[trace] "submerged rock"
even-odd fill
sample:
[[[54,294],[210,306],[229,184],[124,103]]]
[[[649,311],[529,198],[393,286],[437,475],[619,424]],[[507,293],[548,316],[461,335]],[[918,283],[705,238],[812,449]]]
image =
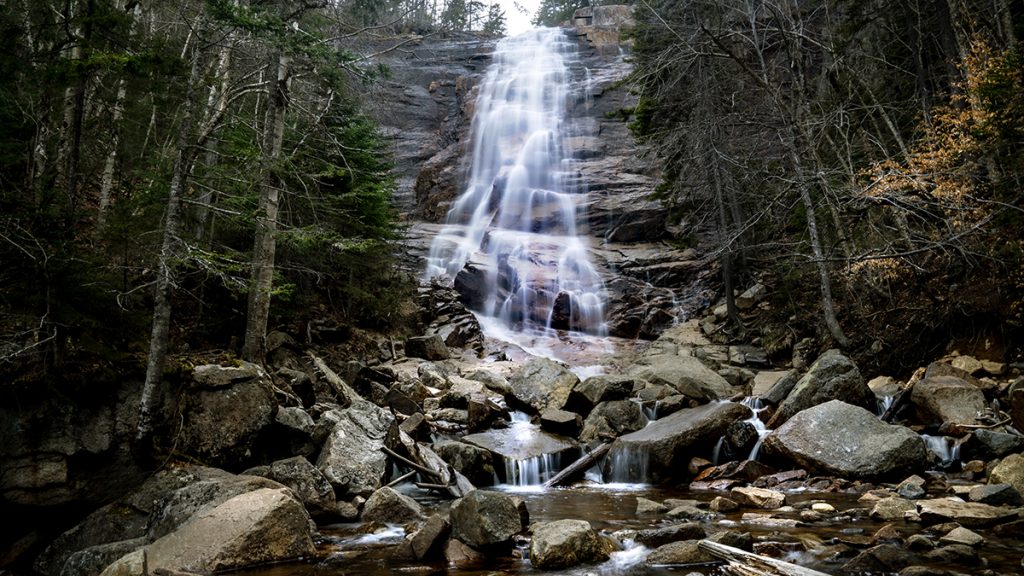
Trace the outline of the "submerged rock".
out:
[[[546,570],[567,568],[578,565],[602,562],[608,559],[615,546],[612,541],[599,535],[588,522],[582,520],[565,519],[539,524],[534,528],[530,548],[530,562],[535,568]]]
[[[763,448],[765,455],[793,463],[810,471],[853,479],[868,479],[904,475],[924,468],[927,462],[927,453],[923,440],[909,428],[883,423],[871,412],[838,400],[833,400],[799,412],[782,426],[764,438]]]

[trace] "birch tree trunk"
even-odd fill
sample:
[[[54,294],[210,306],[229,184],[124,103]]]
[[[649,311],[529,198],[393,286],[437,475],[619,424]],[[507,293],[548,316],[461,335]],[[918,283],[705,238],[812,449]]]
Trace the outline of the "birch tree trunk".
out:
[[[290,74],[290,58],[280,49],[273,59],[271,76],[274,80],[268,101],[267,124],[265,128],[265,154],[268,164],[263,177],[260,205],[261,215],[258,220],[253,253],[247,318],[242,355],[248,361],[262,363],[265,356],[265,341],[273,282],[278,210],[279,206],[279,186],[275,165],[281,156],[286,114],[288,106]]]
[[[153,429],[152,414],[159,385],[161,381],[168,347],[171,313],[171,299],[174,282],[174,261],[179,238],[181,199],[184,193],[195,152],[190,143],[191,134],[193,130],[197,91],[202,69],[201,61],[202,51],[197,44],[194,53],[176,140],[176,152],[167,203],[161,249],[158,259],[153,319],[146,373],[140,400],[140,408],[136,439],[141,440],[149,436]]]

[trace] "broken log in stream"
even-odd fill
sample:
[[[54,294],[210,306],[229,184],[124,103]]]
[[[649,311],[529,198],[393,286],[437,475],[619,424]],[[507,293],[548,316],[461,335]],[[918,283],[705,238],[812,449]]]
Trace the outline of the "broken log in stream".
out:
[[[606,442],[582,457],[546,481],[543,485],[545,488],[557,486],[564,484],[577,474],[583,472],[589,468],[608,452],[611,446],[611,442]]]
[[[720,568],[723,572],[732,576],[829,576],[825,573],[768,557],[763,556],[708,540],[701,540],[698,544],[698,548],[718,558],[725,560],[729,563]]]

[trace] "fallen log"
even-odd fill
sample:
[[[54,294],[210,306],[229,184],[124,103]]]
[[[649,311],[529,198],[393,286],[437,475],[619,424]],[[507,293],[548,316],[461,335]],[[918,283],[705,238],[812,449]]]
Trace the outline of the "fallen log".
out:
[[[698,544],[698,548],[718,558],[725,560],[729,563],[721,567],[722,572],[734,576],[829,576],[825,573],[768,557],[763,556],[708,540],[701,540]]]
[[[611,442],[605,442],[580,458],[564,469],[543,483],[543,487],[547,488],[561,485],[569,481],[576,475],[583,472],[592,466],[610,450]]]
[[[346,406],[350,405],[362,399],[362,397],[352,388],[335,372],[328,366],[324,360],[309,351],[308,356],[319,374],[342,400]]]

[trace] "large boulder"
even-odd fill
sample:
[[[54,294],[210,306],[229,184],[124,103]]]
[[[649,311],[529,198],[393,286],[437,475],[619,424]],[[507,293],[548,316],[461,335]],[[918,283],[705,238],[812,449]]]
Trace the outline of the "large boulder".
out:
[[[798,381],[779,406],[771,419],[766,425],[770,428],[778,428],[798,412],[819,404],[833,400],[841,400],[845,403],[875,411],[876,402],[874,394],[865,382],[854,362],[833,348],[821,355]]]
[[[566,409],[577,413],[585,417],[601,402],[627,399],[632,394],[635,383],[634,379],[621,376],[600,375],[587,378],[574,386],[565,405]]]
[[[516,373],[512,376],[510,383],[512,394],[518,403],[527,407],[532,411],[538,413],[550,408],[559,409],[563,407],[573,387],[579,382],[579,378],[562,364],[546,358],[537,358],[527,363]]]
[[[386,446],[392,448],[396,443],[397,428],[394,416],[384,409],[365,401],[358,401],[347,409],[332,411],[335,424],[322,449],[317,465],[334,487],[338,496],[368,496],[383,484],[388,471],[387,458],[381,449]]]
[[[762,449],[767,456],[789,462],[813,472],[835,475],[851,479],[888,477],[908,474],[924,468],[927,463],[927,450],[920,436],[907,428],[882,422],[871,412],[838,400],[833,400],[807,409],[790,418],[783,426],[765,437]]]
[[[983,429],[973,430],[969,438],[960,446],[963,461],[977,460],[990,460],[1004,457],[1009,454],[1024,452],[1024,437],[1013,434]]]
[[[400,493],[390,487],[385,486],[375,491],[365,503],[361,517],[364,522],[373,522],[401,524],[424,519],[423,509],[420,504],[408,496]]]
[[[941,424],[947,422],[962,424],[974,424],[976,418],[986,407],[985,398],[982,391],[967,381],[953,376],[936,376],[926,378],[915,384],[911,394],[911,401],[914,405],[917,418],[920,422],[928,424]]]
[[[605,460],[605,476],[620,481],[644,482],[649,481],[658,482],[679,479],[687,474],[687,464],[693,456],[710,457],[713,447],[732,422],[749,417],[751,411],[744,406],[730,402],[718,402],[681,410],[651,423],[644,428],[617,438]]]
[[[923,522],[929,525],[939,523],[956,522],[963,526],[971,527],[990,526],[1018,519],[1019,513],[1016,509],[973,502],[965,502],[957,498],[949,497],[919,501],[917,505],[919,514]]]
[[[255,452],[255,444],[264,428],[273,423],[277,408],[272,381],[258,365],[240,361],[237,366],[201,365],[194,368],[191,385],[184,391],[181,410],[182,422],[179,449],[212,465],[230,467],[244,464]]]
[[[464,442],[451,440],[433,443],[434,452],[457,471],[465,476],[475,485],[487,485],[492,484],[495,472],[492,452],[486,449]]]
[[[990,473],[988,480],[990,484],[997,484],[1001,483],[1010,485],[1024,496],[1024,455],[1018,454],[1011,454],[1005,458],[994,467]]]
[[[647,381],[655,385],[668,385],[687,397],[704,402],[728,398],[736,392],[723,377],[709,368],[696,357],[680,354],[655,354],[640,359],[637,364],[627,370],[630,375]]]
[[[581,442],[589,442],[604,436],[609,436],[613,437],[638,430],[646,426],[648,421],[639,403],[629,400],[604,401],[597,405],[584,421],[583,427],[580,437]]]
[[[429,360],[444,360],[450,358],[451,354],[446,345],[445,340],[439,335],[436,334],[432,335],[412,337],[405,342],[405,352],[407,356]]]
[[[484,548],[508,545],[511,541],[512,536],[522,530],[522,520],[515,501],[509,496],[503,493],[483,490],[475,490],[453,503],[449,513],[453,539],[457,539],[474,548]]]
[[[245,473],[265,477],[288,487],[303,504],[313,517],[324,517],[337,515],[337,505],[332,485],[319,469],[313,465],[303,456],[296,457],[275,461],[271,465],[252,469]]]
[[[563,569],[583,564],[599,563],[608,560],[610,553],[617,548],[612,541],[599,535],[591,526],[589,522],[582,520],[564,519],[551,522],[540,523],[534,527],[530,548],[530,561],[534,568],[545,570]]]
[[[285,489],[264,488],[236,496],[212,509],[197,515],[173,532],[158,539],[144,549],[146,568],[150,574],[162,569],[170,571],[201,573],[237,569],[311,555],[315,553],[312,521],[301,504]],[[131,553],[109,566],[103,573],[125,574],[124,565],[132,566],[136,558]]]

